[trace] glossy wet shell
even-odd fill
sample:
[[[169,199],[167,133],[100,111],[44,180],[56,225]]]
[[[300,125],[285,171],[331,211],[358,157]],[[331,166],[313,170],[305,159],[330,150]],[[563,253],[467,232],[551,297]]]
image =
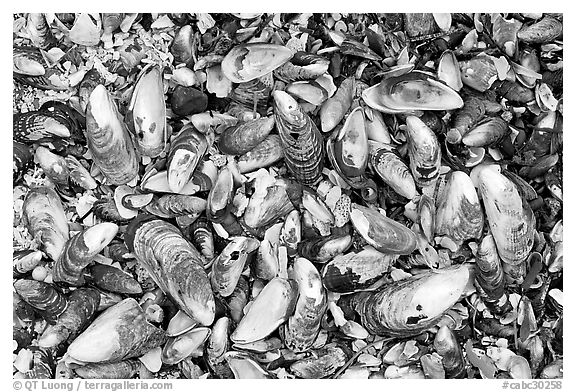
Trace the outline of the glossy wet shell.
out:
[[[210,335],[211,331],[209,328],[201,327],[192,330],[176,337],[170,338],[168,340],[162,351],[162,363],[169,365],[175,365],[191,355],[204,344]]]
[[[471,238],[478,238],[481,236],[484,224],[484,216],[476,190],[469,176],[465,172],[456,171],[451,173],[443,193],[436,211],[436,233],[442,235],[447,235],[456,242],[461,242]]]
[[[416,237],[414,233],[405,226],[391,219],[384,216],[378,212],[369,208],[353,203],[350,215],[351,222],[358,233],[371,245],[381,252],[388,254],[399,254],[404,255],[411,254],[416,248]]]
[[[299,242],[297,249],[299,255],[316,263],[323,263],[327,262],[336,256],[346,251],[352,244],[352,238],[349,234],[343,233],[335,233],[324,237],[317,237]]]
[[[535,219],[534,214],[526,202],[522,200],[515,185],[503,175],[489,168],[482,168],[479,174],[479,187],[490,228],[498,249],[498,253],[504,262],[514,265],[522,263],[528,256],[534,243]]]
[[[461,348],[452,330],[444,325],[439,330],[436,335],[434,342],[434,347],[438,354],[442,355],[442,361],[446,374],[447,378],[464,378],[465,374],[465,364]]]
[[[342,128],[331,137],[330,142],[332,146],[329,150],[329,157],[333,165],[345,177],[357,177],[363,175],[367,165],[369,156],[368,141],[365,124],[365,118],[363,110],[360,107],[353,110],[348,116]]]
[[[510,130],[507,123],[499,117],[488,120],[487,122],[483,122],[472,129],[462,137],[462,143],[471,147],[479,147],[490,146],[499,143],[506,136],[510,133]]]
[[[279,135],[269,135],[255,147],[238,158],[238,168],[241,173],[248,173],[258,169],[267,167],[281,160],[284,156],[284,154],[281,140]]]
[[[132,277],[118,268],[111,266],[100,264],[98,264],[91,268],[91,275],[95,285],[99,288],[108,291],[123,294],[142,294],[142,288],[138,282]]]
[[[222,61],[222,70],[225,76],[234,83],[240,83],[247,82],[265,75],[271,72],[289,60],[292,56],[292,52],[286,47],[281,45],[262,43],[250,43],[237,45],[226,55]]]
[[[414,116],[409,116],[406,120],[407,129],[408,149],[410,160],[410,168],[415,181],[420,186],[425,186],[436,180],[439,174],[441,158],[441,149],[436,135],[418,118]]]
[[[351,77],[349,77],[342,82],[334,95],[325,102],[323,104],[320,110],[320,114],[321,128],[322,132],[328,132],[334,129],[344,117],[344,116],[351,106],[354,95],[355,79]]]
[[[67,308],[68,304],[67,298],[48,283],[32,280],[21,279],[14,283],[14,287],[17,293],[21,296],[23,300],[39,312],[40,315],[49,323],[54,324]]]
[[[274,117],[265,117],[263,118],[251,120],[226,130],[221,134],[218,145],[220,150],[225,154],[234,155],[241,155],[246,153],[260,144],[268,135],[272,130],[274,126]]]
[[[404,337],[416,335],[435,325],[445,312],[449,309],[466,294],[473,278],[473,269],[467,265],[460,265],[432,271],[391,283],[384,286],[378,291],[373,293],[358,293],[354,299],[355,310],[360,314],[363,325],[371,334]]]
[[[133,221],[129,227],[125,238],[128,248],[132,250],[138,260],[162,290],[173,299],[176,304],[191,317],[203,325],[210,325],[214,320],[215,304],[209,280],[203,268],[203,261],[197,250],[184,238],[176,227],[166,222],[156,219],[147,220],[144,218],[140,221]]]
[[[183,129],[173,141],[172,141],[167,159],[168,182],[170,189],[174,192],[180,192],[185,186],[191,178],[193,173],[211,144],[206,136],[189,127]]]
[[[373,142],[369,142],[370,148],[370,164],[374,171],[391,187],[399,194],[410,200],[416,196],[416,186],[412,175],[408,167],[394,151],[391,147]]]
[[[291,201],[290,196],[293,188],[298,188],[297,184],[293,184],[292,182],[278,179],[275,183],[263,189],[257,189],[250,199],[244,213],[244,221],[246,225],[252,228],[257,228],[264,227],[274,222],[278,219],[285,216],[295,208]]]

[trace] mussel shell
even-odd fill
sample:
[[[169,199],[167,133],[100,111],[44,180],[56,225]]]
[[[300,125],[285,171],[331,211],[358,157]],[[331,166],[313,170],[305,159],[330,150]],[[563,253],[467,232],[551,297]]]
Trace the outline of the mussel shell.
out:
[[[289,60],[292,56],[292,52],[287,47],[280,45],[264,43],[248,43],[235,46],[222,60],[222,70],[226,77],[235,83],[241,83],[249,81],[265,75],[271,72]]]
[[[472,59],[460,62],[460,66],[461,76],[463,84],[477,91],[483,92],[489,89],[498,78],[498,74],[496,66],[491,58],[487,56],[477,56]]]
[[[25,113],[15,113],[13,116],[13,138],[16,142],[27,143],[31,143],[48,139],[62,138],[62,139],[70,137],[72,133],[70,129],[63,123],[51,114],[44,111],[33,111]]]
[[[104,363],[88,364],[73,370],[80,377],[84,379],[129,379],[135,376],[141,368],[141,362],[136,359],[130,359],[125,361],[110,363]]]
[[[220,317],[214,324],[207,342],[204,357],[209,367],[219,378],[230,379],[234,377],[233,373],[228,365],[224,356],[229,349],[229,335],[230,319],[227,317]]]
[[[344,179],[362,176],[368,163],[369,156],[368,141],[365,124],[365,116],[362,108],[358,107],[349,114],[344,124],[340,130],[334,133],[328,142],[330,147],[327,148],[328,156],[332,163],[333,167],[339,171]]]
[[[302,359],[291,364],[290,367],[291,372],[299,378],[310,379],[318,379],[330,376],[336,372],[341,367],[345,364],[348,358],[346,354],[342,348],[335,345],[330,345],[315,351],[315,355],[309,358]]]
[[[320,114],[321,128],[322,132],[329,132],[337,126],[344,117],[344,116],[351,106],[354,95],[355,85],[355,80],[352,76],[343,80],[335,94],[327,100],[325,101],[320,110]]]
[[[365,103],[372,108],[385,113],[396,113],[413,111],[418,110],[450,110],[460,108],[464,104],[459,94],[446,85],[427,74],[418,71],[415,71],[398,76],[394,76],[384,79],[382,82],[367,89],[362,93],[362,97]]]
[[[253,359],[249,354],[241,352],[229,351],[224,356],[228,364],[234,375],[234,379],[269,379],[274,377],[270,374],[260,366],[258,362]]]
[[[19,142],[13,141],[13,183],[15,183],[20,179],[30,166],[33,157],[28,146],[25,144]]]
[[[178,363],[191,355],[205,343],[211,333],[210,328],[204,327],[192,329],[192,330],[176,337],[170,338],[168,340],[162,351],[162,363],[169,365],[173,365]]]
[[[459,265],[431,271],[385,285],[377,292],[355,294],[353,301],[355,310],[359,313],[362,320],[361,324],[372,334],[404,337],[417,335],[436,324],[444,314],[458,301],[468,293],[473,277],[473,269],[468,265]]]
[[[118,268],[101,264],[97,264],[91,268],[91,274],[94,284],[101,289],[104,290],[122,294],[142,294],[142,288],[138,282],[132,277]]]
[[[166,338],[165,332],[146,321],[145,314],[135,299],[128,298],[109,308],[99,315],[90,326],[71,343],[66,353],[74,360],[84,363],[114,362],[141,356],[150,350],[163,344]]]
[[[464,378],[465,374],[465,364],[461,348],[452,330],[444,325],[439,330],[436,335],[434,342],[434,347],[438,353],[442,356],[442,361],[446,374],[446,378]]]
[[[217,223],[221,223],[224,219],[229,210],[232,201],[234,189],[233,175],[229,167],[225,166],[220,171],[214,185],[210,191],[207,200],[207,206],[206,213],[208,220]]]
[[[371,247],[366,247],[360,251],[338,255],[325,265],[322,271],[322,281],[325,288],[329,291],[346,294],[351,293],[365,289],[383,276],[389,270],[392,263],[396,257],[379,252]]]
[[[456,91],[460,91],[463,85],[460,73],[459,65],[455,55],[451,50],[446,50],[441,56],[438,65],[437,71],[438,79],[445,83],[450,87]]]
[[[475,147],[491,146],[497,144],[503,140],[510,132],[507,122],[498,117],[497,117],[484,122],[482,122],[465,134],[462,139],[462,143],[468,146]]]
[[[436,135],[418,117],[412,116],[408,116],[406,120],[407,129],[408,149],[410,160],[410,168],[417,184],[421,186],[425,186],[436,180],[439,174],[441,158],[441,149]]]
[[[242,174],[257,170],[258,169],[267,167],[281,160],[284,156],[284,154],[281,140],[279,135],[269,135],[255,147],[238,158],[238,169]]]
[[[519,40],[528,43],[547,43],[552,41],[562,35],[563,31],[563,23],[552,16],[546,15],[539,21],[531,25],[525,25],[518,31],[517,36]]]
[[[193,60],[193,47],[194,33],[193,29],[191,25],[184,25],[177,31],[170,48],[170,51],[174,56],[175,63],[191,63]]]
[[[245,83],[240,83],[233,91],[230,96],[233,102],[237,103],[243,107],[252,110],[255,106],[257,112],[261,115],[265,115],[267,110],[268,103],[273,85],[273,81],[272,74],[268,74],[261,77]]]
[[[317,263],[325,263],[347,250],[352,244],[352,237],[347,233],[334,233],[330,235],[322,237],[317,237],[299,242],[297,249],[299,255]]]
[[[49,323],[54,324],[65,311],[68,305],[68,301],[66,297],[58,291],[51,285],[47,283],[33,280],[27,280],[23,279],[15,282],[14,287],[17,293],[21,296],[23,300],[39,312],[40,315]]]
[[[413,231],[412,231],[405,226],[391,219],[386,217],[378,212],[369,208],[353,203],[350,215],[351,222],[358,233],[371,245],[381,252],[388,254],[394,254],[407,255],[412,253],[416,248],[416,237]]]
[[[405,197],[410,200],[416,196],[416,185],[413,177],[408,167],[394,151],[391,146],[375,142],[369,141],[370,155],[370,164],[372,169],[395,191],[400,195]]]
[[[265,117],[263,118],[255,119],[227,129],[221,134],[218,145],[220,150],[225,154],[234,155],[241,155],[246,153],[253,149],[265,139],[272,130],[274,126],[274,117]]]
[[[244,213],[243,219],[245,224],[252,228],[257,228],[264,227],[274,222],[278,219],[285,216],[294,209],[290,196],[299,185],[291,181],[282,179],[277,180],[271,185],[267,184],[265,179],[260,180],[257,178],[254,186],[255,190],[249,201]]]
[[[233,293],[241,274],[244,269],[250,255],[253,252],[259,247],[260,243],[258,240],[247,237],[233,237],[229,243],[213,262],[211,280],[212,286],[217,293],[224,297],[228,297]]]
[[[171,191],[178,193],[182,190],[189,181],[211,144],[207,136],[202,134],[190,127],[185,127],[171,143],[170,149],[167,160],[168,183]]]

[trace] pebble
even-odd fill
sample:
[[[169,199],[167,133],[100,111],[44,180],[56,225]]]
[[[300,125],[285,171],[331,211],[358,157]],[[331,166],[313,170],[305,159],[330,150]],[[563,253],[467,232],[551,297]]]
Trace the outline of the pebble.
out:
[[[191,87],[177,86],[175,89],[171,99],[171,106],[174,113],[178,115],[183,116],[200,113],[206,110],[208,103],[208,99],[206,95],[197,89]]]

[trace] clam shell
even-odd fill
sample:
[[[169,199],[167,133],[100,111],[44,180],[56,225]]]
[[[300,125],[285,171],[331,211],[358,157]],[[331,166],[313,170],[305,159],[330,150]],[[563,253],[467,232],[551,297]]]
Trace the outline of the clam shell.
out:
[[[67,241],[61,256],[55,263],[53,269],[53,280],[56,282],[64,282],[70,285],[79,286],[84,285],[83,271],[98,253],[100,253],[112,240],[118,232],[118,226],[113,223],[105,222],[93,226],[76,235]]]
[[[176,227],[164,221],[145,216],[132,222],[129,226],[125,235],[126,244],[155,282],[178,306],[192,318],[203,325],[210,325],[214,320],[215,305],[209,280],[203,268],[203,261],[197,250],[184,238]]]
[[[367,105],[376,110],[386,113],[392,113],[408,112],[416,110],[450,110],[459,108],[463,106],[463,101],[459,94],[446,85],[425,73],[417,71],[413,71],[399,76],[394,76],[384,79],[382,82],[367,89],[362,94],[362,98]]]
[[[330,376],[336,372],[341,367],[345,364],[348,358],[343,349],[334,345],[330,345],[315,351],[315,355],[309,358],[299,360],[290,365],[291,372],[299,378],[310,379],[318,379]]]
[[[295,100],[285,92],[279,91],[273,92],[274,102],[274,108],[276,124],[284,150],[284,154],[287,167],[294,175],[299,182],[308,185],[314,184],[319,181],[323,167],[324,150],[322,136],[308,115],[302,112],[302,110]]]
[[[29,232],[32,237],[40,238],[41,245],[40,249],[44,251],[52,260],[57,261],[64,250],[64,247],[69,237],[69,232],[67,220],[62,204],[59,197],[53,189],[42,187],[37,187],[30,190],[27,194],[22,208],[24,221]]]
[[[351,222],[356,230],[368,243],[381,252],[388,254],[399,254],[404,255],[411,254],[416,248],[416,237],[414,233],[405,226],[391,219],[384,216],[378,212],[369,208],[353,203],[350,215]]]
[[[408,116],[406,120],[407,129],[408,151],[410,158],[410,168],[416,184],[420,186],[424,186],[429,184],[436,180],[439,174],[441,158],[441,152],[439,143],[436,136],[418,117],[412,116]]]
[[[68,348],[67,353],[72,361],[87,363],[114,362],[141,356],[153,348],[162,345],[166,339],[164,331],[154,326],[146,321],[144,312],[135,299],[127,298],[100,314],[89,327],[72,342]]]
[[[462,82],[467,86],[478,91],[483,92],[489,89],[498,78],[498,74],[496,66],[491,58],[487,56],[477,56],[469,60],[460,62],[460,66]]]
[[[481,168],[478,174],[480,193],[482,197],[487,218],[498,249],[498,253],[504,262],[514,265],[522,263],[528,256],[534,242],[535,218],[529,206],[521,198],[515,185],[503,175],[489,168]]]
[[[445,312],[464,296],[467,295],[473,278],[473,269],[468,265],[459,265],[431,271],[385,285],[377,292],[356,294],[354,300],[354,308],[360,314],[363,326],[372,334],[404,337],[417,335],[434,325],[438,322]]]
[[[269,379],[273,377],[265,370],[249,355],[241,352],[229,351],[224,356],[228,364],[234,375],[234,379]]]
[[[465,365],[462,350],[452,330],[444,325],[437,332],[434,342],[434,347],[437,353],[442,356],[442,361],[446,374],[447,378],[465,378]]]
[[[369,246],[358,252],[352,252],[345,254],[338,255],[325,265],[322,271],[322,281],[325,288],[332,292],[347,294],[362,290],[367,288],[389,271],[391,264],[397,258],[390,255],[386,255]]]
[[[358,107],[349,114],[344,124],[340,130],[332,134],[328,142],[327,152],[333,166],[344,179],[358,177],[363,175],[367,165],[369,157],[368,140],[366,130],[364,113],[362,108]]]
[[[355,87],[355,80],[352,76],[343,80],[335,94],[332,97],[325,101],[320,110],[320,114],[321,128],[322,132],[328,132],[335,128],[340,122],[351,106],[354,95]]]
[[[125,361],[110,363],[104,363],[90,364],[74,369],[74,372],[80,377],[84,379],[129,379],[135,376],[139,371],[141,364],[140,360],[130,359]]]
[[[215,260],[212,265],[212,270],[211,281],[214,291],[223,297],[227,297],[231,295],[235,288],[241,273],[244,269],[251,253],[258,249],[260,242],[256,239],[245,237],[233,237],[229,243]]]
[[[89,288],[79,288],[71,293],[68,298],[68,306],[64,312],[60,315],[54,325],[49,325],[44,331],[38,340],[39,347],[55,347],[64,342],[72,340],[88,326],[97,310],[100,302],[100,294],[96,290]]]
[[[510,132],[507,122],[498,117],[496,117],[480,123],[463,136],[462,143],[471,147],[483,147],[496,145],[504,139]]]
[[[322,285],[322,280],[316,268],[311,262],[304,258],[297,258],[294,262],[293,268],[289,276],[296,281],[298,288],[298,298],[294,313],[288,320],[284,327],[284,342],[287,348],[295,352],[302,352],[311,348],[317,336],[320,329],[321,320],[327,307],[326,293]]]
[[[235,46],[222,60],[222,71],[226,77],[235,83],[243,83],[263,76],[273,71],[280,66],[288,61],[292,56],[292,52],[287,47],[275,44],[259,43],[248,43]]]
[[[91,275],[95,285],[99,288],[108,291],[123,294],[142,294],[142,288],[138,282],[132,277],[118,268],[101,264],[98,264],[91,268]]]
[[[400,195],[405,197],[410,200],[416,196],[416,187],[413,176],[407,166],[395,152],[391,146],[380,143],[369,141],[370,155],[370,164],[372,169],[395,191]]]
[[[138,163],[134,147],[125,127],[119,116],[118,110],[111,97],[103,85],[98,85],[90,96],[86,112],[86,134],[87,144],[93,158],[94,162],[110,183],[117,185],[126,184],[135,178],[138,172]]]
[[[484,224],[484,216],[476,190],[469,176],[465,172],[456,171],[451,173],[436,211],[436,234],[446,235],[456,242],[459,243],[471,238],[478,238],[481,236]]]
[[[40,315],[49,323],[54,324],[67,308],[68,304],[67,298],[48,283],[32,280],[27,280],[23,279],[15,282],[14,287],[17,293],[21,296],[23,300],[39,312]]]
[[[135,137],[136,146],[141,154],[154,158],[158,156],[164,150],[167,140],[166,117],[166,106],[165,102],[162,69],[158,66],[149,65],[142,70],[138,78],[134,87],[126,115],[126,119],[129,129],[134,133]]]
[[[227,129],[221,134],[218,145],[220,150],[225,154],[234,155],[241,155],[248,152],[257,146],[267,137],[274,127],[274,117],[265,117],[263,118],[255,119]]]
[[[240,321],[237,327],[231,335],[231,340],[235,343],[250,343],[264,338],[268,336],[287,320],[289,316],[293,313],[297,297],[297,291],[296,282],[277,277],[268,282],[253,302],[245,316]]]
[[[169,338],[162,351],[162,363],[169,365],[173,365],[178,363],[190,356],[203,345],[211,334],[210,328],[204,327],[200,327],[191,330],[183,334],[176,337]]]
[[[204,155],[212,143],[206,136],[189,127],[185,127],[172,142],[170,148],[167,160],[168,183],[171,191],[177,193],[181,192],[189,181]]]

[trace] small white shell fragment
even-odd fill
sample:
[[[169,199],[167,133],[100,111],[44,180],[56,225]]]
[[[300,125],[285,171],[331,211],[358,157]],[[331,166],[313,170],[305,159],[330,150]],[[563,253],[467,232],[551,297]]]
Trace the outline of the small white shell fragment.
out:
[[[156,347],[148,352],[139,359],[143,364],[150,372],[155,373],[159,371],[162,365],[161,355],[162,351],[162,347]]]
[[[19,351],[12,365],[20,372],[25,373],[31,369],[33,360],[33,355],[32,351],[24,348]]]

